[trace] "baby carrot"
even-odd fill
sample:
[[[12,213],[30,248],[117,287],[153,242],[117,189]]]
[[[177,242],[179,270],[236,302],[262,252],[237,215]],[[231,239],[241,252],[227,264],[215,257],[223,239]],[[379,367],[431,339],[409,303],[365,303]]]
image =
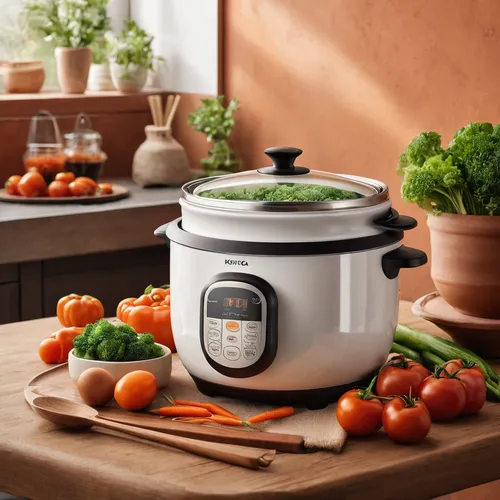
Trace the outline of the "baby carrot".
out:
[[[294,407],[282,407],[277,409],[272,410],[256,415],[246,420],[247,423],[254,424],[264,422],[270,420],[285,418],[294,414]]]
[[[229,411],[222,407],[218,405],[210,403],[204,403],[196,402],[185,400],[173,399],[174,403],[178,405],[184,405],[196,407],[204,408],[211,412],[212,414],[217,415],[224,416],[235,419],[241,420],[241,419]]]
[[[150,413],[160,415],[166,417],[210,417],[211,413],[207,409],[189,406],[183,406],[177,405],[175,406],[167,406],[159,408],[160,409],[150,410]]]
[[[177,421],[181,422],[198,424],[211,423],[215,423],[223,425],[234,426],[241,426],[245,424],[240,420],[224,416],[218,415],[213,415],[208,418],[185,418],[187,417],[174,418],[173,421]]]

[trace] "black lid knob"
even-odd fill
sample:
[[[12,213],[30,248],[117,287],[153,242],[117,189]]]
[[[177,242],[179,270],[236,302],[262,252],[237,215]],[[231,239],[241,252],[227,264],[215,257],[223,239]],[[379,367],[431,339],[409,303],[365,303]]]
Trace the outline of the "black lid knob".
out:
[[[271,158],[273,165],[272,167],[266,167],[258,170],[259,173],[271,175],[301,175],[309,173],[309,169],[294,165],[295,160],[302,152],[302,150],[294,147],[272,147],[265,150],[264,153]]]

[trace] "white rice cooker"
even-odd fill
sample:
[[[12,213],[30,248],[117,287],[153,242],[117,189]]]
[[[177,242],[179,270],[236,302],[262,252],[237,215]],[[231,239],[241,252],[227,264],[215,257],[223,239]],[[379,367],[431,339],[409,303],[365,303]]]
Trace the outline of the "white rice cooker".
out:
[[[391,206],[387,186],[379,181],[361,177],[308,170],[294,165],[295,158],[303,152],[299,149],[282,147],[265,150],[275,166],[255,170],[192,181],[182,186],[182,217],[157,229],[154,233],[170,244],[172,329],[179,356],[201,392],[208,395],[222,395],[277,404],[305,405],[310,408],[320,408],[337,399],[348,389],[364,383],[384,361],[390,350],[398,314],[398,277],[400,269],[420,266],[428,262],[425,252],[402,245],[403,232],[417,226],[413,218],[399,215]],[[244,201],[205,196],[206,192],[227,193],[244,188],[248,191],[280,183],[330,186],[357,193],[361,197],[334,201]]]

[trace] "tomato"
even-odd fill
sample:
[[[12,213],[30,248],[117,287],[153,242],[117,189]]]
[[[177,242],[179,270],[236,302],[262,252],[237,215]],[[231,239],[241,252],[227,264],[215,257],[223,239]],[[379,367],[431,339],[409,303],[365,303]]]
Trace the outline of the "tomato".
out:
[[[78,178],[69,184],[69,188],[71,192],[72,196],[80,197],[81,196],[93,196],[97,190],[93,186],[88,183],[84,181],[78,180],[82,178]]]
[[[18,190],[20,194],[25,197],[36,197],[42,195],[46,189],[47,186],[43,177],[40,173],[36,172],[27,172],[21,179],[18,184]]]
[[[19,181],[21,180],[21,176],[19,175],[13,175],[7,179],[6,184],[5,182],[5,187],[7,194],[16,196],[20,195],[18,188]]]
[[[113,193],[113,187],[111,183],[103,183],[98,185],[100,193],[104,195],[108,195]]]
[[[487,390],[486,383],[483,372],[479,366],[473,362],[464,364],[462,360],[452,360],[443,365],[447,372],[454,374],[462,381],[465,386],[466,394],[466,402],[461,414],[474,414],[479,412],[485,403]]]
[[[375,398],[371,392],[375,379],[374,379],[366,390],[353,389],[342,395],[337,404],[336,414],[338,422],[348,435],[353,436],[365,436],[376,433],[382,426],[382,419],[383,405],[381,401]]]
[[[425,379],[421,385],[420,390],[420,398],[427,407],[433,421],[451,419],[457,416],[463,411],[466,401],[466,392],[465,385],[457,378],[452,377],[445,372],[447,376],[433,375]]]
[[[58,181],[65,182],[63,183],[69,184],[75,180],[75,176],[74,173],[70,172],[60,172],[55,176],[55,180]]]
[[[60,342],[54,338],[50,337],[42,341],[39,347],[39,355],[42,361],[49,364],[59,363],[62,354],[62,350]]]
[[[384,429],[393,440],[400,443],[416,443],[421,441],[426,437],[430,430],[431,426],[431,417],[428,410],[423,402],[412,398],[400,397],[396,397],[385,405],[382,415],[382,421]]]
[[[92,179],[91,178],[82,176],[83,177],[77,177],[75,180],[75,181],[84,183],[92,187],[94,190],[95,192],[98,188],[98,186],[96,182]]]
[[[141,370],[137,370],[127,374],[119,380],[115,387],[114,396],[117,403],[123,408],[129,410],[140,410],[150,405],[156,397],[157,391],[157,385],[155,377],[149,372]]]
[[[383,366],[377,378],[376,391],[379,396],[385,397],[397,395],[417,396],[419,392],[420,386],[424,379],[430,375],[430,372],[420,364],[414,361],[407,360],[402,356],[395,356]]]
[[[50,183],[48,187],[48,192],[49,196],[54,198],[63,197],[67,197],[71,196],[71,192],[67,183],[57,180]]]
[[[56,341],[58,341],[61,347],[61,354],[59,362],[67,362],[69,353],[73,348],[73,340],[85,330],[81,327],[67,327],[63,328],[56,332],[55,337]]]

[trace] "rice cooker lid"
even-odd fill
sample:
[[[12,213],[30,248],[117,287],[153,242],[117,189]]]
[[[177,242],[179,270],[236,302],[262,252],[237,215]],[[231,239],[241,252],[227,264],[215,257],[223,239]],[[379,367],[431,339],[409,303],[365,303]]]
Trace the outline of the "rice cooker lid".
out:
[[[296,159],[303,151],[293,147],[273,147],[263,151],[272,159],[273,165],[256,170],[196,180],[185,184],[182,189],[182,195],[185,201],[191,204],[230,210],[284,211],[315,211],[363,208],[381,204],[389,198],[388,187],[384,183],[368,178],[311,170],[294,164]]]

